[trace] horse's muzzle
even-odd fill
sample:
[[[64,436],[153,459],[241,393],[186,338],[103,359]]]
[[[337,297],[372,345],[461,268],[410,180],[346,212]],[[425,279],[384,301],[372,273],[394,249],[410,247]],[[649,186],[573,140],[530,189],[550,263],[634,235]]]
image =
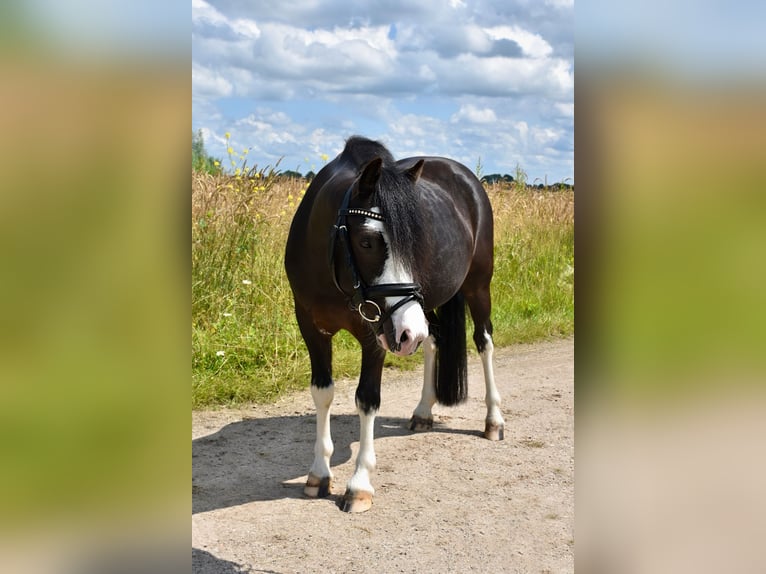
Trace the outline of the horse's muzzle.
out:
[[[399,356],[406,356],[415,353],[419,348],[424,339],[428,336],[428,325],[421,307],[416,304],[402,310],[401,314],[389,318],[383,323],[382,328],[377,334],[378,342],[382,348]]]
[[[406,356],[414,354],[420,348],[423,338],[415,339],[404,338],[406,339],[397,343],[390,344],[385,335],[379,335],[377,338],[380,346],[384,349],[398,356]]]

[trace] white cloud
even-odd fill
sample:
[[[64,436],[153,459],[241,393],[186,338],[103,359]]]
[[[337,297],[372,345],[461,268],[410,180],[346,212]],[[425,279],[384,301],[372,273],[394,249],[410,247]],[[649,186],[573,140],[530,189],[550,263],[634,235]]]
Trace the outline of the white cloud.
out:
[[[531,131],[532,138],[538,146],[543,148],[549,144],[556,142],[563,134],[562,130],[555,129],[547,127],[533,127]]]
[[[550,44],[538,34],[533,33],[516,26],[498,26],[485,29],[487,35],[494,40],[499,40],[503,39],[513,41],[520,46],[525,55],[535,58],[544,58],[550,55],[553,50]]]
[[[203,0],[192,0],[192,23],[206,23],[218,26],[224,26],[228,24],[228,19],[215,8]]]
[[[419,67],[419,71],[418,73],[419,77],[429,83],[434,82],[437,78],[437,76],[431,68],[427,64],[423,64]]]
[[[573,118],[574,116],[574,102],[567,102],[563,103],[555,103],[554,107],[560,114],[560,115]]]
[[[479,124],[491,124],[497,122],[497,118],[495,112],[490,108],[479,108],[470,104],[461,106],[459,111],[450,118],[451,123],[456,123],[462,120],[466,120],[472,123]]]
[[[519,121],[514,123],[514,128],[518,131],[522,141],[526,141],[529,129],[528,124],[524,121]]]
[[[444,132],[444,123],[436,118],[429,116],[410,114],[405,114],[400,117],[391,121],[390,130],[394,135],[405,138],[404,142],[409,142],[410,146],[415,145],[416,140],[422,140],[436,136]]]
[[[192,0],[192,23],[199,25],[207,24],[216,27],[227,28],[244,37],[256,39],[260,36],[260,30],[254,20],[243,18],[237,18],[231,19],[222,14],[221,12],[204,0]]]
[[[211,45],[206,52],[222,64],[244,69],[251,73],[252,80],[237,86],[242,95],[259,98],[288,97],[307,94],[311,91],[327,93],[351,91],[368,91],[376,85],[384,84],[394,69],[395,50],[385,27],[372,28],[319,30],[305,30],[282,24],[264,23],[259,25],[260,37],[255,41],[244,43],[232,42]],[[282,84],[289,83],[289,87]]]
[[[236,19],[230,23],[233,30],[240,34],[242,36],[249,38],[256,39],[260,37],[261,33],[260,29],[254,21],[245,19]]]
[[[463,30],[464,44],[464,49],[472,53],[478,53],[480,54],[488,52],[492,46],[492,41],[494,38],[483,29],[476,25],[469,25],[471,24],[465,26]]]
[[[464,54],[452,61],[440,61],[435,63],[439,86],[446,92],[452,94],[468,94],[498,96],[525,95],[544,95],[557,98],[570,94],[573,88],[573,79],[566,62],[560,60],[544,59],[515,59],[500,57],[481,57],[471,54]]]
[[[332,93],[370,93],[390,94],[434,92],[485,94],[495,96],[517,94],[545,94],[557,98],[571,90],[572,78],[568,61],[552,57],[553,48],[542,36],[516,25],[502,25],[483,28],[475,23],[452,23],[444,28],[404,24],[392,36],[391,25],[321,28],[309,30],[285,23],[227,18],[203,0],[194,0],[192,22],[213,24],[230,32],[229,36],[205,29],[196,30],[194,59],[217,69],[248,70],[252,79],[241,78],[235,84],[239,95],[250,97],[292,97],[313,92]],[[499,42],[509,42],[503,53],[517,45],[518,57],[492,53]],[[279,86],[280,82],[290,82],[290,88]]]
[[[552,6],[559,9],[570,9],[574,7],[574,0],[545,0],[545,5]]]
[[[233,85],[225,77],[202,66],[192,64],[192,86],[193,94],[198,97],[222,98],[230,96],[233,91]]]
[[[383,140],[397,157],[418,154],[447,155],[473,167],[480,155],[485,172],[511,172],[518,161],[532,177],[564,178],[572,175],[573,139],[573,79],[571,2],[555,0],[533,6],[523,1],[483,0],[480,4],[426,0],[419,3],[389,0],[365,8],[332,0],[318,4],[314,0],[242,2],[238,0],[192,0],[193,83],[193,128],[204,128],[210,154],[225,157],[223,133],[231,130],[234,149],[253,148],[248,158],[263,166],[284,157],[281,168],[309,170],[321,154],[335,155],[352,132]]]

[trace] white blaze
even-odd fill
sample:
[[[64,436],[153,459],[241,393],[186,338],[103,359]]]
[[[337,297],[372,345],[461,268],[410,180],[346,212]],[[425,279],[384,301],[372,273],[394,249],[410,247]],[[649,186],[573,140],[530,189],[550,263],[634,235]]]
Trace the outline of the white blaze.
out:
[[[420,343],[429,335],[428,324],[421,306],[417,301],[411,301],[396,309],[391,318],[393,325],[395,338],[397,342],[401,341],[403,335],[406,334],[406,340],[402,342],[399,350],[394,353],[403,356],[412,354],[416,351]],[[412,275],[401,262],[392,256],[389,248],[389,256],[386,260],[381,274],[372,281],[373,285],[383,284],[414,283]],[[366,218],[364,225],[381,233],[387,246],[391,244],[382,222]],[[389,309],[405,297],[386,297],[385,302]],[[381,334],[377,337],[383,349],[390,351],[385,335]],[[374,206],[371,211],[379,211]]]

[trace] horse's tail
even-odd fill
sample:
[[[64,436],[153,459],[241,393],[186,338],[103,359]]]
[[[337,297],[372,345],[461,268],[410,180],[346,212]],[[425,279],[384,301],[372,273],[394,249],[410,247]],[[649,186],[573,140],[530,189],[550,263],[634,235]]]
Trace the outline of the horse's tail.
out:
[[[436,310],[438,320],[435,331],[437,349],[435,365],[435,390],[437,401],[441,404],[448,406],[456,405],[464,401],[467,396],[467,371],[465,302],[462,294],[458,293]]]

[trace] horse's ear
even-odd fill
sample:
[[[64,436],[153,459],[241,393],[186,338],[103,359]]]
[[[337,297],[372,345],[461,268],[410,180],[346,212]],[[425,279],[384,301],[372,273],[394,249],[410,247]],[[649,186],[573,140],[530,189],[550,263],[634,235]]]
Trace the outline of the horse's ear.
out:
[[[424,164],[424,159],[421,159],[412,167],[405,171],[405,175],[411,179],[413,183],[417,181],[421,175],[423,170]]]
[[[377,182],[381,174],[382,162],[382,158],[376,157],[364,166],[359,182],[359,194],[365,196],[373,193]]]

